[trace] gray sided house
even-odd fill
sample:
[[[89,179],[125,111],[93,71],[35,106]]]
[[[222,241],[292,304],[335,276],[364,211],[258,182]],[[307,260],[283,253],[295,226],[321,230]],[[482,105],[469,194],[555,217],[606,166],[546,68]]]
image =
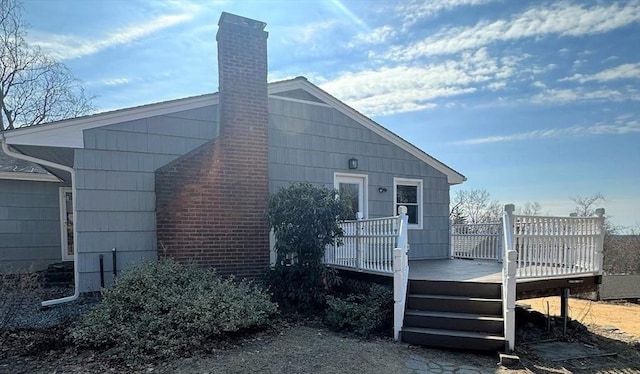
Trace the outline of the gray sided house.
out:
[[[398,204],[409,207],[411,259],[449,258],[449,186],[463,182],[465,177],[304,79],[298,78],[267,84],[266,34],[263,23],[224,13],[220,20],[218,35],[220,92],[87,116],[5,132],[2,142],[13,157],[0,159],[4,165],[32,165],[38,172],[25,173],[3,166],[0,177],[0,269],[5,272],[14,269],[41,268],[52,262],[75,259],[80,292],[95,291],[100,287],[99,258],[103,254],[106,284],[111,283],[112,251],[116,250],[118,272],[144,260],[167,256],[215,268],[221,273],[253,277],[269,265],[269,230],[265,215],[269,194],[294,182],[303,181],[353,192],[353,204],[365,219],[395,215]]]

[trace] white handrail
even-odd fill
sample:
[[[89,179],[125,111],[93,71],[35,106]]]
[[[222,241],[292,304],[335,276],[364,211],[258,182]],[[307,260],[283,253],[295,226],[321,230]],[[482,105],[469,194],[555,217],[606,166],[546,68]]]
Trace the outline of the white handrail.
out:
[[[513,225],[511,229],[513,233],[514,247],[518,254],[518,278],[545,278],[559,276],[586,274],[597,274],[601,272],[602,250],[602,245],[604,233],[604,209],[598,209],[598,217],[549,217],[517,215],[513,216]]]
[[[464,224],[452,224],[450,237],[451,241],[451,257],[457,258],[491,260],[499,260],[502,252],[502,222],[494,223]]]
[[[404,206],[400,206],[398,219],[399,223],[399,227],[397,241],[397,247],[393,250],[394,298],[394,340],[399,342],[400,336],[400,332],[403,326],[406,301],[409,268],[408,263],[408,234],[407,230],[408,224],[407,208]]]
[[[335,243],[325,249],[325,264],[365,271],[389,274],[393,274],[393,250],[396,246],[399,233],[399,216],[381,218],[352,221],[344,221],[340,223],[343,230],[343,236],[340,241],[340,245]]]

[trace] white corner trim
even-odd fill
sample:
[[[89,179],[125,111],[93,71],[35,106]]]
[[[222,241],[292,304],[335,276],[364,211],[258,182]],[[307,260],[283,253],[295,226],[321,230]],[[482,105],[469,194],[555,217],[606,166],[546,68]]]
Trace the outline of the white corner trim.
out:
[[[14,172],[8,172],[0,171],[0,179],[9,180],[35,181],[42,182],[61,182],[60,179],[50,174],[36,173]]]
[[[269,99],[274,99],[293,102],[301,103],[309,105],[312,105],[326,107],[331,107],[331,106],[325,103],[300,99],[293,98],[275,95],[269,95]]]

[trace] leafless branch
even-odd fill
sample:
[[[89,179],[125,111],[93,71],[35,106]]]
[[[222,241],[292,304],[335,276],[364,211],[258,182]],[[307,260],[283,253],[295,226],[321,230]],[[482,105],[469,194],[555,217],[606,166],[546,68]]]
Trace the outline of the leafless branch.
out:
[[[93,110],[92,97],[87,96],[81,84],[64,64],[54,61],[43,53],[37,46],[29,45],[24,38],[28,28],[22,17],[22,6],[19,0],[0,0],[0,132],[18,127],[36,125],[46,122],[54,121],[89,113]]]

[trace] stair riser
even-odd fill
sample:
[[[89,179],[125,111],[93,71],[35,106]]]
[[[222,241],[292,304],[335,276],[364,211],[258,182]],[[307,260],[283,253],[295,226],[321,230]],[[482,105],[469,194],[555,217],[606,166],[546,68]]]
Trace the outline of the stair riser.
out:
[[[494,351],[504,349],[505,344],[504,341],[474,338],[440,335],[409,332],[404,331],[402,334],[402,341],[410,344],[437,347],[487,351]]]
[[[463,331],[482,332],[499,335],[503,334],[503,321],[467,319],[440,317],[426,316],[406,315],[404,319],[404,325],[410,327],[417,327]]]
[[[491,301],[469,300],[457,300],[430,298],[409,297],[407,301],[407,309],[421,310],[426,311],[454,312],[459,313],[467,313],[502,316],[502,304],[500,300]]]
[[[411,280],[409,284],[409,293],[454,296],[464,296],[478,298],[501,298],[501,284],[463,282],[429,281],[419,281]]]

